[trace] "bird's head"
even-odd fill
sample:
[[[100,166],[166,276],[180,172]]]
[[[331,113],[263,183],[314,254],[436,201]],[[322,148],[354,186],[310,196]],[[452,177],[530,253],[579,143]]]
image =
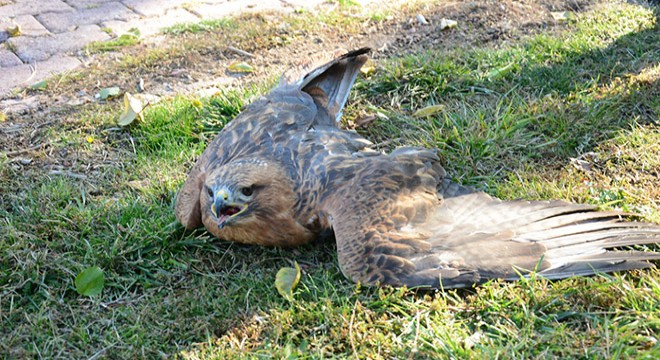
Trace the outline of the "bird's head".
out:
[[[210,212],[217,221],[217,225],[220,230],[231,222],[235,222],[249,214],[250,201],[252,200],[256,186],[254,185],[248,185],[244,186],[238,185],[234,186],[209,187],[206,189],[210,202]]]
[[[209,230],[218,236],[220,230],[250,226],[259,224],[261,220],[291,209],[295,201],[292,188],[292,183],[279,166],[266,161],[251,159],[234,161],[212,170],[207,176],[200,197],[204,223]],[[222,237],[226,237],[231,231],[224,231]]]

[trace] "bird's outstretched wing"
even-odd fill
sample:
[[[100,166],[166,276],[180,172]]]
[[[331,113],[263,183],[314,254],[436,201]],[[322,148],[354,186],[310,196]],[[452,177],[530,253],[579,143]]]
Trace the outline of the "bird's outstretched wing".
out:
[[[405,148],[392,153],[387,161],[368,157],[351,182],[337,189],[326,209],[332,219],[342,269],[346,276],[363,283],[416,286],[440,288],[468,287],[493,279],[515,280],[532,271],[551,279],[653,266],[644,260],[660,259],[660,253],[608,249],[639,244],[660,243],[660,226],[649,223],[626,221],[626,214],[612,211],[604,212],[595,211],[594,207],[559,201],[502,201],[479,191],[474,191],[447,181],[433,153],[425,149]]]
[[[660,259],[660,253],[612,249],[634,245],[660,243],[660,226],[648,223],[628,221],[628,214],[617,212],[598,212],[593,206],[574,204],[563,201],[502,201],[486,194],[452,183],[447,180],[434,150],[417,148],[400,148],[389,154],[373,154],[369,156],[327,157],[324,165],[329,173],[343,173],[342,182],[330,177],[321,182],[330,183],[321,209],[330,216],[336,238],[340,265],[345,275],[361,283],[453,288],[471,286],[496,278],[514,280],[532,271],[551,279],[653,266],[644,260]],[[323,75],[323,82],[333,84],[346,75],[338,68]],[[346,88],[324,89],[326,93],[348,92]]]

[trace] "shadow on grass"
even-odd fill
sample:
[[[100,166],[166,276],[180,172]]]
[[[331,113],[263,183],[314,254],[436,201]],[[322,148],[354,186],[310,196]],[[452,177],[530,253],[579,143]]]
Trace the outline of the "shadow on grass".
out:
[[[362,132],[369,138],[386,143],[393,129],[405,129],[421,135],[412,136],[404,135],[405,141],[438,148],[445,154],[448,169],[470,184],[480,186],[481,181],[493,182],[492,174],[502,174],[528,164],[540,166],[562,167],[568,159],[593,150],[598,144],[638,125],[657,123],[660,110],[657,100],[660,96],[657,72],[660,40],[656,6],[653,25],[649,25],[648,13],[644,14],[637,8],[645,22],[633,24],[626,18],[601,22],[601,18],[584,17],[569,30],[553,35],[540,34],[514,45],[497,49],[476,47],[446,50],[432,49],[410,56],[391,58],[385,70],[357,85],[358,101],[372,104],[392,115],[388,121],[379,120]],[[425,106],[443,104],[443,111],[429,118],[417,119],[397,113],[411,114]],[[606,12],[598,16],[619,18],[620,14]],[[505,68],[509,71],[492,77],[493,72]],[[612,41],[606,46],[600,46],[605,41]],[[630,31],[620,36],[615,34]]]
[[[531,66],[523,66],[520,71],[507,78],[509,86],[515,87],[528,104],[535,104],[530,113],[533,117],[526,128],[535,134],[540,135],[540,142],[551,145],[542,147],[537,155],[539,159],[555,158],[564,165],[568,157],[576,156],[592,151],[601,143],[637,126],[657,125],[660,118],[660,79],[658,75],[660,60],[660,31],[658,20],[660,7],[653,7],[654,25],[648,28],[633,31],[617,38],[605,47],[582,51],[578,42],[575,49],[562,54],[561,59],[539,62]],[[532,41],[524,46],[526,51],[534,53],[542,41]],[[555,44],[546,49],[545,53],[551,53]],[[505,81],[500,89],[507,89]],[[598,40],[584,39],[588,42]],[[596,38],[601,34],[593,34]],[[548,46],[540,45],[541,49]]]
[[[558,94],[562,96],[567,96],[595,85],[603,86],[611,83],[614,79],[638,74],[643,70],[660,64],[660,48],[656,45],[660,43],[660,30],[658,22],[659,8],[654,8],[655,23],[653,27],[637,31],[633,31],[616,39],[605,48],[592,50],[585,52],[578,48],[565,54],[562,59],[525,68],[515,76],[520,79],[519,84],[540,97],[550,94]],[[538,45],[536,41],[525,46],[531,49]],[[650,89],[657,91],[657,87],[650,86]]]

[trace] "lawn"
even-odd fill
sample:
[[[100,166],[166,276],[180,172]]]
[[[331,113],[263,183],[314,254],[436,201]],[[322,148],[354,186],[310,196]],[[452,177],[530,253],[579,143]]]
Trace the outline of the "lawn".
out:
[[[164,30],[164,44],[133,39],[88,49],[97,58],[91,67],[50,80],[46,89],[16,91],[14,98],[37,98],[46,104],[23,112],[7,112],[0,126],[0,358],[370,358],[660,358],[660,272],[656,269],[557,281],[532,278],[510,283],[493,281],[474,289],[435,291],[363,287],[342,277],[332,240],[288,250],[237,245],[212,238],[204,230],[186,231],[174,219],[173,201],[189,169],[215,133],[255,97],[273,87],[280,73],[306,51],[381,43],[385,33],[389,47],[377,51],[355,86],[344,116],[344,126],[355,129],[386,152],[404,144],[439,148],[447,171],[455,181],[482,189],[499,198],[561,199],[638,213],[649,221],[660,223],[660,7],[646,4],[611,1],[476,1],[463,6],[445,1],[420,1],[377,9],[341,1],[329,11],[244,16],[235,19],[183,25]],[[146,108],[143,119],[122,128],[116,124],[124,104],[121,97],[72,103],[83,90],[90,95],[110,85],[133,93],[139,77],[160,91],[161,101]],[[276,272],[296,261],[303,273],[291,302],[279,295],[273,284]],[[103,269],[105,286],[97,296],[79,295],[74,284],[75,276],[92,265]],[[251,63],[255,72],[228,76],[224,68],[239,60]],[[199,92],[192,82],[209,77],[229,84]],[[437,25],[443,16],[458,19],[458,28],[439,30]],[[257,56],[247,59],[226,51],[229,45]],[[554,19],[549,12],[571,11],[567,19]],[[416,24],[416,14],[423,14],[431,25]],[[509,23],[502,13],[522,21]],[[422,109],[437,110],[419,117]]]

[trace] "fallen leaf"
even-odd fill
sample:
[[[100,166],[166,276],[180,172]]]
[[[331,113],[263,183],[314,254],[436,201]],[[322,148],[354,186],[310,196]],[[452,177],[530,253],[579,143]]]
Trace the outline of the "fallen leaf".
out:
[[[485,338],[486,338],[482,332],[478,331],[477,331],[465,339],[464,342],[465,348],[470,349],[479,344],[482,343]]]
[[[110,97],[117,96],[118,96],[120,92],[120,88],[118,87],[111,87],[107,88],[104,88],[100,90],[96,97],[102,100],[105,100]]]
[[[143,119],[142,111],[149,105],[154,104],[161,100],[158,96],[147,94],[139,94],[133,95],[127,92],[124,95],[124,109],[118,121],[118,125],[122,126],[126,126],[132,123],[137,118]]]
[[[457,27],[457,21],[449,19],[443,18],[441,18],[439,26],[440,30],[450,29],[456,27]]]
[[[16,37],[21,35],[22,33],[21,28],[17,23],[14,27],[10,27],[6,28],[6,31],[10,38],[11,37]]]
[[[374,66],[368,66],[368,65],[360,68],[360,72],[364,75],[366,76],[371,74],[376,71]]]
[[[45,80],[41,80],[43,81],[40,81],[30,85],[29,88],[33,90],[41,90],[46,88],[47,86],[47,81]]]
[[[229,65],[228,69],[233,72],[246,73],[250,73],[254,71],[254,68],[250,65],[244,62],[236,62]]]
[[[86,269],[77,275],[74,281],[75,286],[76,290],[80,295],[89,296],[94,296],[100,294],[103,289],[104,285],[104,273],[98,266],[94,266]]]
[[[594,152],[588,152],[583,154],[582,154],[576,158],[569,158],[571,164],[577,169],[584,172],[589,173],[593,171],[594,164],[598,164],[598,154]]]
[[[569,158],[570,162],[575,168],[579,170],[587,173],[592,171],[592,165],[590,162],[580,159],[574,158],[570,157],[572,158]]]
[[[444,105],[431,105],[418,110],[414,113],[413,112],[413,117],[417,118],[428,117],[433,115],[443,110],[444,109]]]
[[[565,11],[561,12],[551,12],[551,15],[555,21],[566,21],[575,20],[576,18],[575,14],[573,12],[569,11]]]
[[[193,99],[191,103],[192,106],[199,109],[203,107],[203,103],[201,101],[197,99]]]
[[[151,183],[152,182],[148,179],[143,179],[145,180],[136,180],[128,181],[128,186],[136,190],[138,190],[142,191],[146,190]]]
[[[74,98],[67,101],[66,102],[67,105],[74,106],[78,106],[87,103],[93,102],[93,98],[92,98],[89,96],[81,96],[83,97]]]
[[[94,137],[92,136],[87,136],[86,139],[87,142],[91,144],[92,143],[94,142]]]
[[[0,112],[0,122],[3,122],[7,120],[7,116],[4,112]]]
[[[133,96],[127,92],[124,96],[124,109],[118,121],[118,125],[122,126],[126,126],[132,123],[136,119],[143,109],[143,105],[141,101]]]
[[[514,63],[510,63],[505,66],[500,68],[493,69],[486,76],[488,80],[495,80],[501,78],[507,74],[512,70]]]
[[[382,120],[389,120],[389,117],[385,114],[381,112],[376,112],[376,117]]]
[[[366,128],[376,120],[376,115],[366,115],[358,118],[354,121],[354,122],[357,127]]]
[[[290,301],[294,300],[293,299],[293,290],[299,282],[301,275],[301,271],[299,265],[294,261],[295,268],[285,267],[280,269],[276,275],[275,285],[279,293],[285,298]]]
[[[422,14],[418,14],[416,17],[416,18],[420,25],[428,25],[429,23],[426,19]]]

